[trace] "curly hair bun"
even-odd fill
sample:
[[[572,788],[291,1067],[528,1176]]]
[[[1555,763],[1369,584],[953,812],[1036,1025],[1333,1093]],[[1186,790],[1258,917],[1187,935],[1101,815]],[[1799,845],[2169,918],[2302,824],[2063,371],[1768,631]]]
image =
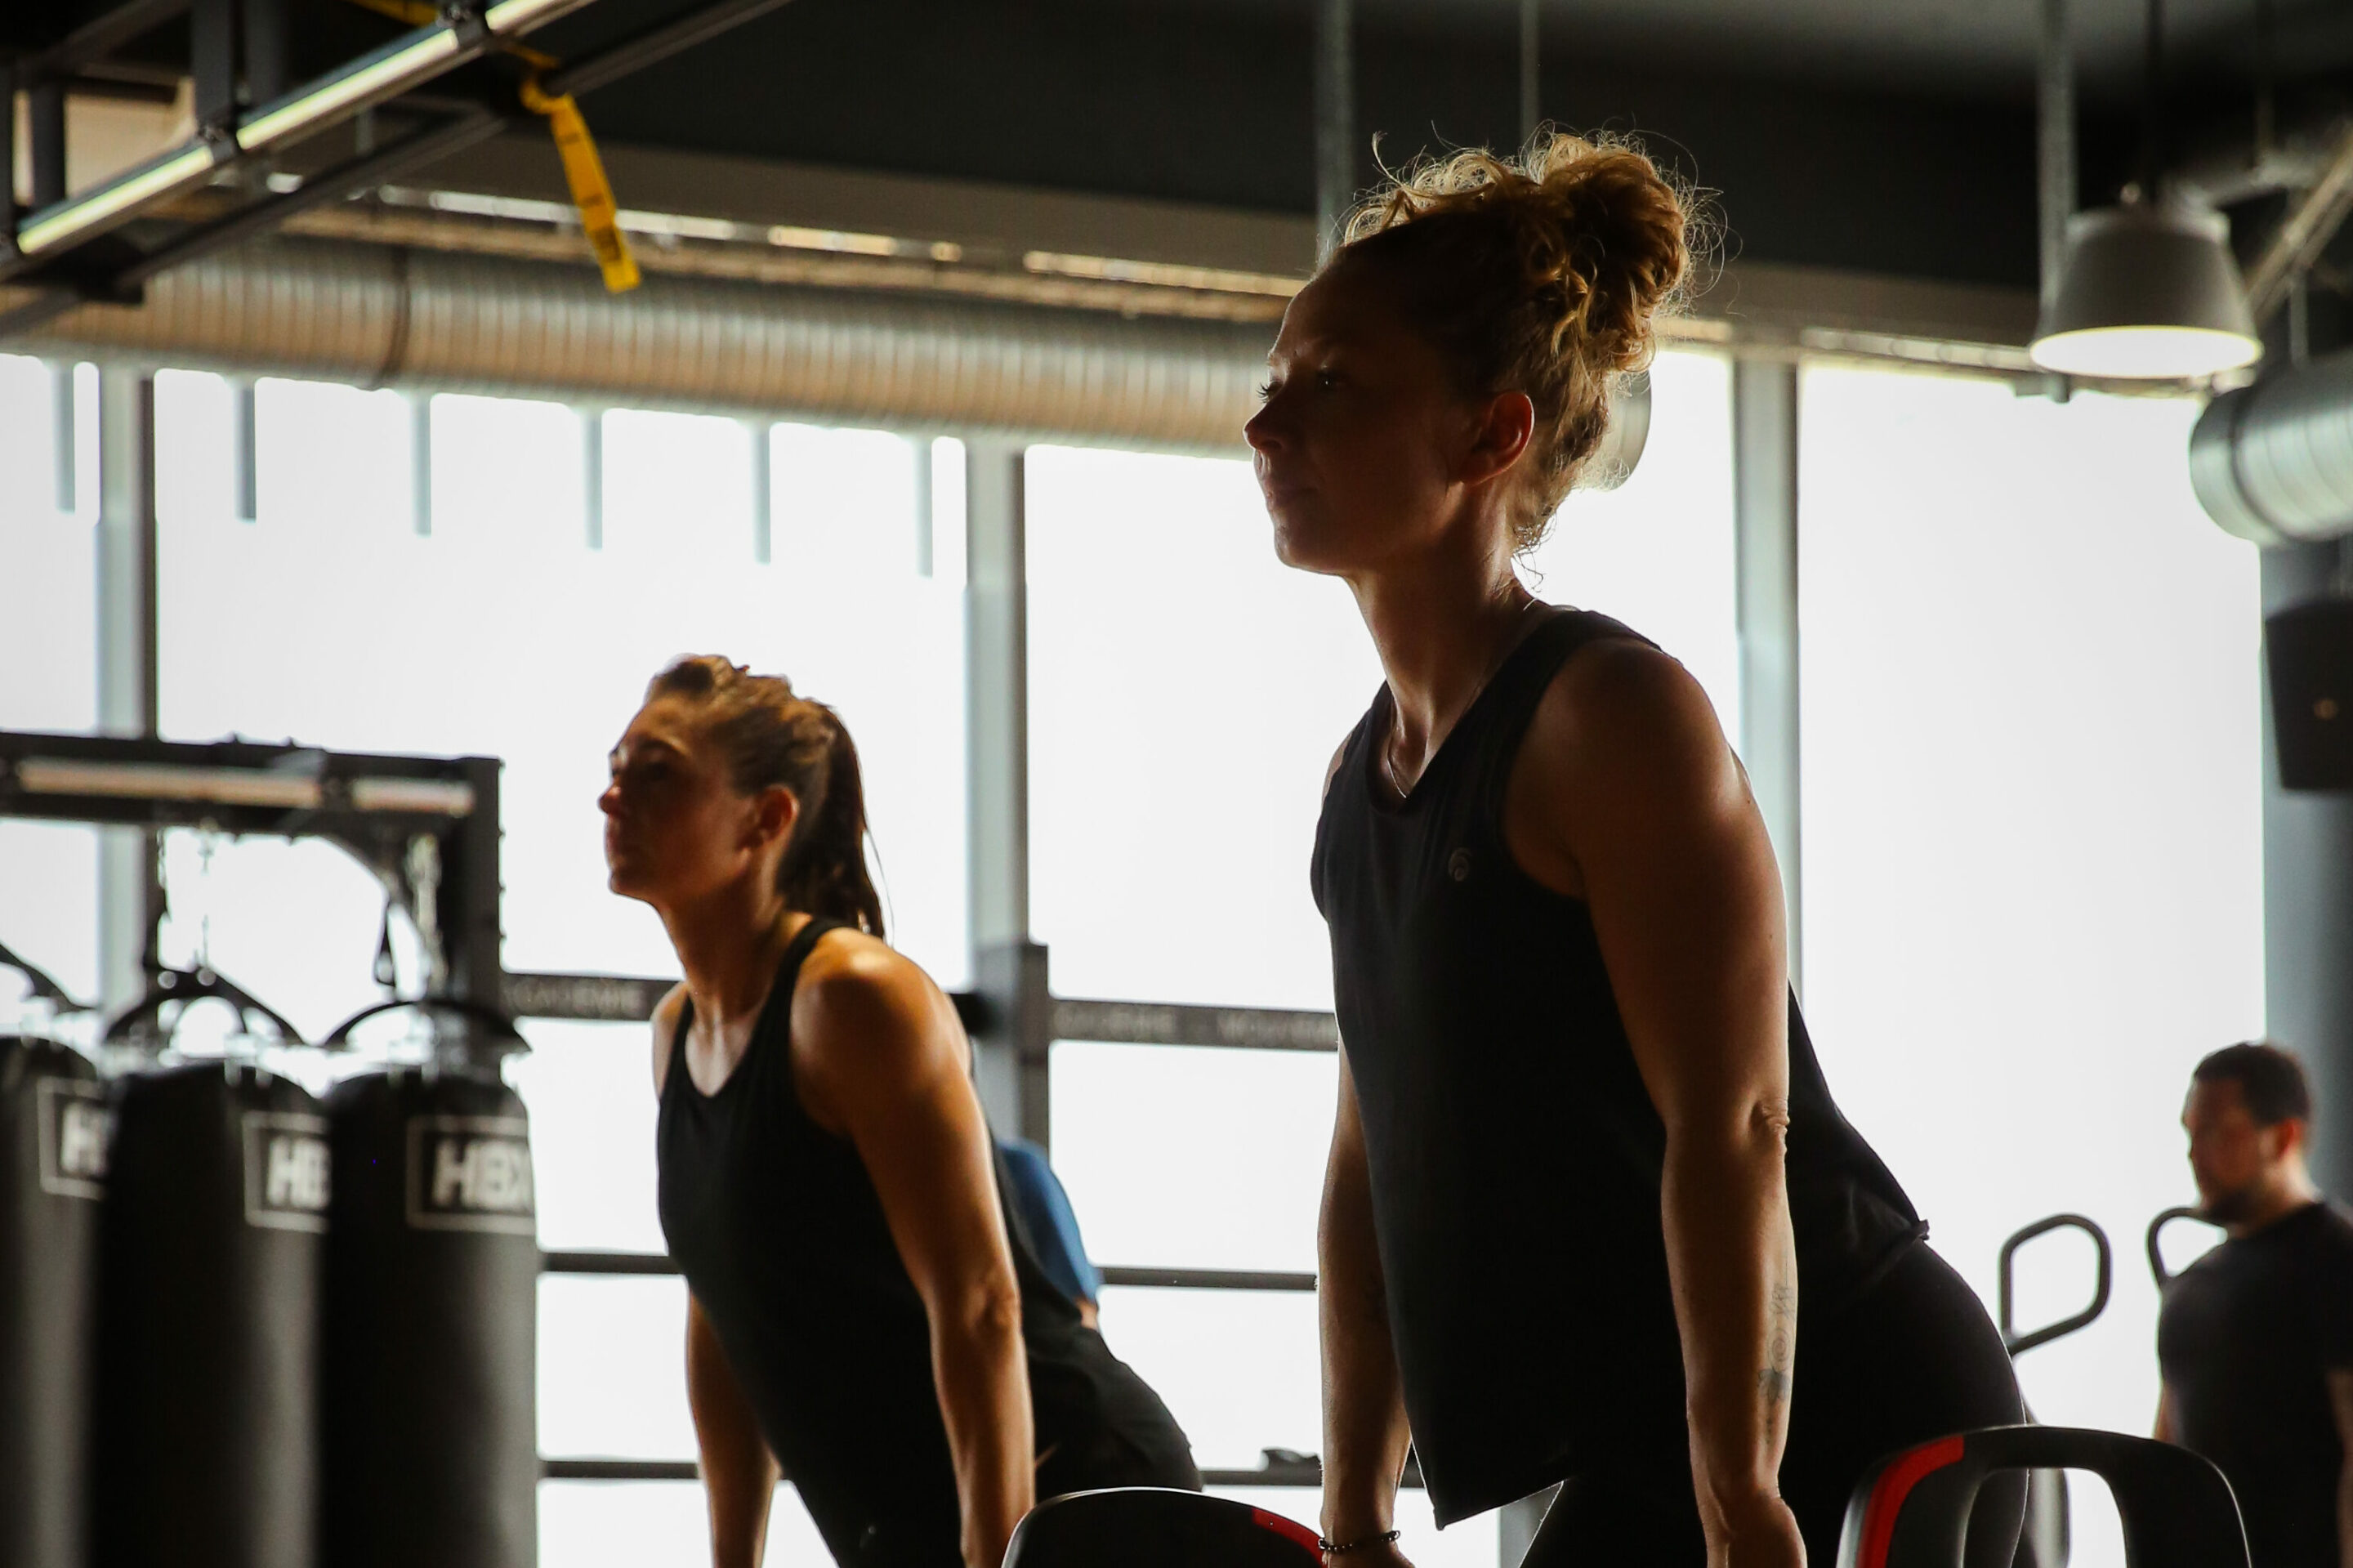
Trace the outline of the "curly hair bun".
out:
[[[1413,324],[1436,341],[1466,396],[1521,390],[1535,403],[1537,429],[1530,449],[1532,482],[1515,500],[1512,526],[1520,547],[1532,547],[1606,432],[1609,393],[1619,377],[1646,368],[1654,348],[1654,320],[1679,302],[1693,265],[1694,203],[1632,141],[1546,132],[1515,160],[1474,148],[1408,166],[1351,214],[1328,270],[1376,265],[1404,287]]]

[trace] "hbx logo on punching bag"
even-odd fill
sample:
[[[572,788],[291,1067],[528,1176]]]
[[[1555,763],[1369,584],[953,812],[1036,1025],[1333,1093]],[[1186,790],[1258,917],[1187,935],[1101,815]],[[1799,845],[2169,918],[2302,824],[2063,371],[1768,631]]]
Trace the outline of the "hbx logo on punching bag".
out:
[[[331,1191],[331,1153],[325,1136],[329,1126],[323,1118],[288,1113],[247,1112],[243,1118],[246,1182],[246,1216],[248,1224],[261,1227],[323,1233],[327,1228],[327,1211]]]
[[[37,1080],[39,1178],[42,1189],[50,1194],[90,1199],[102,1198],[113,1119],[106,1106],[104,1089],[95,1082],[75,1078],[46,1077]]]
[[[517,1118],[421,1116],[411,1118],[407,1126],[407,1222],[414,1228],[535,1234],[535,1206],[527,1122]]]

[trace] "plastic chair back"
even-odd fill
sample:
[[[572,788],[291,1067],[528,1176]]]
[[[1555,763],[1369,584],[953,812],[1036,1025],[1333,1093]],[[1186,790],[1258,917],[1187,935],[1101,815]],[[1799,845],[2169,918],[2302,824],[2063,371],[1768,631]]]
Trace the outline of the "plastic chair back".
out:
[[[1246,1504],[1177,1489],[1136,1488],[1076,1492],[1042,1502],[1018,1526],[1003,1568],[1322,1568],[1317,1533],[1294,1520]]]
[[[1963,1568],[1966,1529],[1980,1484],[1990,1472],[2013,1469],[2081,1469],[2106,1481],[2120,1514],[2128,1568],[2248,1568],[2249,1559],[2238,1506],[2226,1480],[2211,1463],[2184,1448],[2112,1432],[2031,1425],[1988,1428],[1936,1440],[1892,1455],[1865,1474],[1850,1504],[1841,1539],[1839,1568]]]

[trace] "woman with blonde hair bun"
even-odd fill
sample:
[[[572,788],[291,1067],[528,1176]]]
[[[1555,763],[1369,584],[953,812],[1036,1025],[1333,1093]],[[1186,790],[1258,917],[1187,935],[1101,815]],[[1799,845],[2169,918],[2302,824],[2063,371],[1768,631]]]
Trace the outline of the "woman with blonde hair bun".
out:
[[[1833,1103],[1788,986],[1781,880],[1746,779],[1697,683],[1666,652],[1605,615],[1538,602],[1514,572],[1601,446],[1612,386],[1650,363],[1657,315],[1674,305],[1694,266],[1691,205],[1633,143],[1553,134],[1514,161],[1474,151],[1410,168],[1357,209],[1333,257],[1291,304],[1271,355],[1263,406],[1246,429],[1282,561],[1349,584],[1388,676],[1327,774],[1312,877],[1331,936],[1344,1055],[1319,1237],[1324,1397],[1324,1547],[1336,1568],[1402,1563],[1391,1505],[1409,1439],[1440,1525],[1561,1484],[1526,1563],[1780,1568],[1834,1563],[1848,1495],[1871,1461],[1912,1441],[2021,1418],[2007,1354],[1972,1291],[1934,1252],[1905,1192]],[[2010,1562],[2023,1489],[1990,1489],[1969,1537],[1972,1568]]]
[[[1118,1485],[1200,1486],[1185,1436],[1153,1391],[1111,1351],[1039,1265],[1036,1239],[1001,1197],[1006,1182],[971,1080],[970,1048],[951,1002],[919,967],[883,942],[883,909],[869,874],[859,753],[837,714],[770,677],[706,655],[681,660],[658,675],[613,752],[603,806],[610,888],[650,905],[662,918],[687,978],[656,1009],[652,1033],[660,1223],[690,1290],[685,1359],[716,1568],[756,1568],[781,1462],[837,1563],[852,1568],[997,1568],[1015,1524],[1039,1497]]]

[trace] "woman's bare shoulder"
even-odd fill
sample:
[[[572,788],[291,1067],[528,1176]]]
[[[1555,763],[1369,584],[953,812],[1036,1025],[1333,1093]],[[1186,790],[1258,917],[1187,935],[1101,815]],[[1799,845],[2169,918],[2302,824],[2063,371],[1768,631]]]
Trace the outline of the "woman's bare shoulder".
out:
[[[943,1049],[960,1057],[963,1035],[951,1001],[918,964],[877,938],[850,928],[836,928],[818,938],[805,961],[791,1005],[795,1057],[826,1075],[844,1071],[890,1074],[917,1069],[923,1057]]]

